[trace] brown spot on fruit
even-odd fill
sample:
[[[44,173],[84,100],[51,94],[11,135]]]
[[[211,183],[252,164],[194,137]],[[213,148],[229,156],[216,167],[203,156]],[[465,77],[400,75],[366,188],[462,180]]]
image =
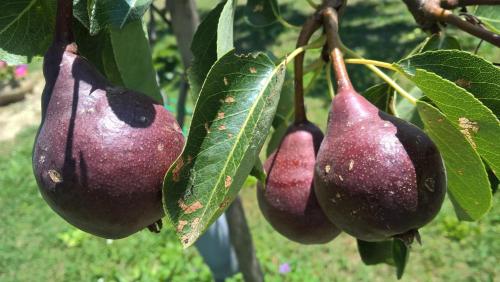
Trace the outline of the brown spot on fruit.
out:
[[[328,174],[331,170],[331,166],[330,165],[326,165],[324,169],[326,171],[324,172]]]
[[[164,146],[161,142],[160,145],[159,143],[157,147],[158,151],[163,151],[164,150]]]
[[[217,114],[217,118],[219,119],[223,119],[225,117],[225,113],[224,112],[220,112]]]
[[[225,188],[229,188],[232,182],[232,177],[230,176],[226,176],[225,183]]]
[[[250,67],[249,69],[250,73],[254,74],[258,72],[257,71],[255,67]]]
[[[225,98],[224,101],[226,103],[234,103],[235,101],[234,97],[230,96],[229,96]]]
[[[56,183],[57,184],[62,182],[63,180],[61,174],[55,170],[49,170],[48,173],[48,175],[52,182]]]
[[[221,131],[226,129],[225,125],[220,125],[220,126],[217,128]]]

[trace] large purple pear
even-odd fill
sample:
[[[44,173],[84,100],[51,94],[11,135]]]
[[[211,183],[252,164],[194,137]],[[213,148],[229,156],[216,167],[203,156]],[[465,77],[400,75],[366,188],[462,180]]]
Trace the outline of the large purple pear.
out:
[[[162,106],[143,94],[113,86],[85,59],[78,55],[76,45],[58,38],[63,37],[60,30],[68,31],[59,25],[55,41],[46,54],[44,60],[44,73],[46,84],[42,98],[42,120],[34,146],[33,157],[33,171],[42,196],[55,212],[67,221],[80,229],[98,236],[115,239],[125,237],[157,222],[163,215],[161,192],[164,174],[182,151],[184,140],[181,130],[174,117]],[[71,1],[58,1],[64,8],[59,8],[58,21],[64,16],[67,22],[71,22]]]
[[[440,210],[446,191],[446,180],[445,169],[439,152],[432,140],[421,130],[412,124],[382,112],[351,88],[341,89],[333,101],[326,135],[318,152],[314,180],[316,194],[319,202],[325,213],[332,222],[348,234],[365,241],[382,241],[393,237],[412,238],[418,229],[431,221]]]

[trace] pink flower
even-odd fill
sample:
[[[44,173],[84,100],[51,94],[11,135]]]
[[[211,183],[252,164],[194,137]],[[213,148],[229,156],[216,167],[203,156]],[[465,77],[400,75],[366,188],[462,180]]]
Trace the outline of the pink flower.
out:
[[[279,266],[279,273],[284,274],[289,273],[291,270],[291,268],[289,264],[288,263],[284,263]]]
[[[17,78],[21,78],[27,75],[28,73],[28,69],[27,65],[18,65],[20,66],[16,66],[15,71],[15,77]]]

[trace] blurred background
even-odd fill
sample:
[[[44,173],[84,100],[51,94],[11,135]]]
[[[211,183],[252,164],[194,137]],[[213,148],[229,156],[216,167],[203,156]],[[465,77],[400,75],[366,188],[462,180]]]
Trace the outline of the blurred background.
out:
[[[31,169],[31,151],[40,117],[40,98],[44,85],[41,62],[37,61],[29,65],[9,66],[0,61],[0,281],[211,281],[211,273],[194,247],[183,250],[177,240],[173,229],[167,226],[158,234],[142,231],[128,238],[114,241],[98,238],[78,230],[64,221],[52,211],[40,196]],[[476,223],[459,222],[455,216],[450,202],[446,201],[441,212],[433,222],[421,230],[422,246],[414,243],[403,281],[494,281],[500,274],[498,263],[500,256],[500,213],[497,206],[483,219]],[[267,281],[395,281],[394,268],[384,265],[367,267],[358,256],[355,239],[343,234],[329,244],[314,246],[304,246],[289,241],[274,231],[260,213],[255,196],[255,179],[249,177],[241,194],[257,254]],[[401,0],[350,0],[342,25],[341,33],[345,44],[367,58],[390,62],[399,60],[427,36],[416,25],[411,15]],[[241,6],[235,14],[235,44],[239,54],[262,50],[278,59],[293,50],[298,31],[277,23],[264,28],[253,27],[245,20],[244,9],[245,1],[239,1]],[[154,63],[162,90],[168,97],[167,109],[175,111],[184,69],[173,32],[165,22],[156,16],[155,21],[156,38],[152,47]],[[329,102],[325,73],[320,73],[312,87],[308,89],[306,100],[310,120],[325,129]],[[281,15],[289,22],[299,25],[313,11],[305,0],[280,0]],[[363,90],[380,81],[362,66],[349,66],[351,78],[357,89]],[[478,50],[478,54],[493,62],[500,63],[500,50],[484,42]],[[446,30],[451,35],[460,34],[459,40],[464,50],[473,52],[480,41],[454,30]],[[214,0],[196,1],[201,19],[219,2]],[[187,117],[184,129],[189,128],[189,116],[193,110],[193,102],[188,98],[186,109]],[[311,62],[319,56],[319,52],[308,52],[306,62]],[[228,281],[243,281],[239,273]],[[165,1],[155,1],[155,6],[163,8]],[[308,74],[305,79],[307,83],[313,75]],[[150,21],[148,12],[144,21]],[[500,199],[496,193],[494,203]]]

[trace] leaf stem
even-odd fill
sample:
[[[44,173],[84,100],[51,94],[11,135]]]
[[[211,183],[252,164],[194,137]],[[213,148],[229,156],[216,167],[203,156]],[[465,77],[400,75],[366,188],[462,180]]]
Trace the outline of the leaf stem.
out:
[[[366,67],[396,90],[400,95],[414,105],[416,105],[417,99],[416,99],[412,96],[397,83],[391,78],[383,72],[376,66],[371,64],[365,64]],[[355,52],[344,45],[342,43],[341,48],[347,55],[360,59],[364,59],[362,57]]]
[[[380,61],[375,60],[363,59],[345,59],[345,62],[349,64],[354,64],[371,65],[380,67],[392,70],[392,71],[399,72],[399,70],[392,65],[392,64]]]

